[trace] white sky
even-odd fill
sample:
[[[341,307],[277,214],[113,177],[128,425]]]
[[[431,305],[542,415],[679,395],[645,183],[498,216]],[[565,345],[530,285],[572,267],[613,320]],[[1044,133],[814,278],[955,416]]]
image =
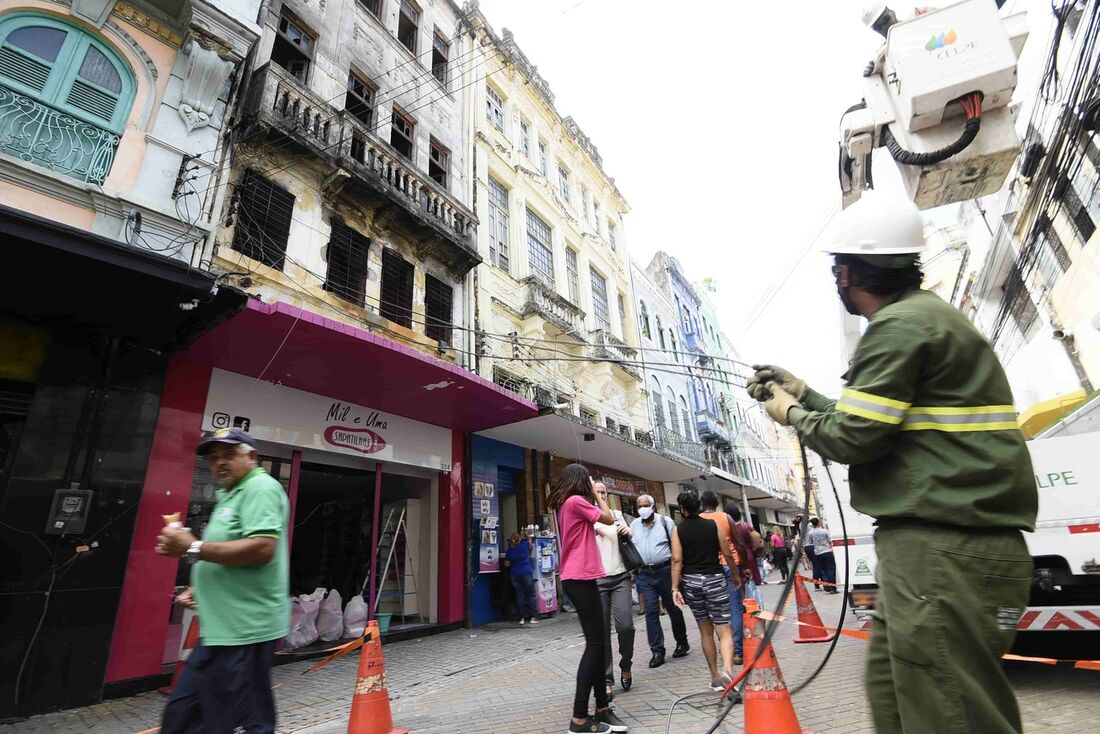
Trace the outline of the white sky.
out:
[[[506,26],[552,88],[560,114],[573,116],[599,149],[606,167],[633,208],[623,224],[630,254],[644,267],[657,249],[674,253],[694,281],[713,276],[719,291],[713,295],[724,330],[746,361],[767,361],[783,364],[825,392],[838,392],[843,365],[838,304],[827,258],[814,247],[750,330],[741,332],[747,312],[792,269],[824,214],[839,206],[837,138],[840,113],[860,99],[861,71],[882,40],[860,23],[861,0],[786,3],[710,0],[679,5],[633,0],[479,0],[482,9],[497,32]],[[877,188],[901,187],[892,162],[883,150],[874,161]],[[1046,0],[1011,0],[1009,6],[1042,14]],[[1034,31],[1027,50],[1045,45],[1046,37]]]

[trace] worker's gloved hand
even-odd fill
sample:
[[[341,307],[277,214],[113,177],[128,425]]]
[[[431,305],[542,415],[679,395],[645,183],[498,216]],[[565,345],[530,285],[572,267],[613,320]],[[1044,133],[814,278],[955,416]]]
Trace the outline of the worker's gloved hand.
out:
[[[776,382],[769,382],[764,386],[770,393],[770,397],[765,401],[764,406],[770,417],[779,424],[785,426],[789,425],[787,414],[790,408],[798,406],[800,402]]]
[[[781,367],[766,365],[753,365],[755,373],[749,380],[746,387],[751,397],[762,402],[768,400],[767,382],[775,382],[799,401],[804,397],[807,389],[807,383]]]

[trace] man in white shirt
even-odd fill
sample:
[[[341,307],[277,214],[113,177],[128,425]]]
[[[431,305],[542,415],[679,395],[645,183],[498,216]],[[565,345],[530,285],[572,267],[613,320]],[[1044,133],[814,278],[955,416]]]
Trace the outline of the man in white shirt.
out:
[[[820,569],[820,581],[829,582],[824,585],[824,590],[829,593],[839,593],[836,583],[836,564],[831,539],[827,530],[821,527],[820,518],[814,517],[809,520],[812,527],[807,533],[805,545],[813,548],[815,566]]]

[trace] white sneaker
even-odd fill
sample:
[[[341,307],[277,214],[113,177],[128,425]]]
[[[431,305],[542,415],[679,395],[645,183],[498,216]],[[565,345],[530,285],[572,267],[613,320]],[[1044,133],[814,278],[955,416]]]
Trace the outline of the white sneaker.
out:
[[[524,619],[520,619],[518,623],[520,624],[518,625],[523,625],[525,624],[525,620]]]
[[[530,623],[531,625],[535,625],[538,624],[538,619],[534,618],[531,618]]]

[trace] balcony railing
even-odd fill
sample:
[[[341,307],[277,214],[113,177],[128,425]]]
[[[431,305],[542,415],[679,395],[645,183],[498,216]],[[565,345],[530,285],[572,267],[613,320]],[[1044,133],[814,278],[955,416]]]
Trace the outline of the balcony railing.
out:
[[[535,315],[551,323],[562,333],[575,333],[585,314],[581,310],[536,277],[531,275],[522,281],[526,289],[526,294],[523,312],[524,317]]]
[[[270,62],[256,71],[248,110],[259,122],[285,135],[344,172],[343,176],[399,204],[414,221],[461,249],[461,259],[471,266],[479,262],[474,235],[476,216],[447,190],[419,169],[358,119],[344,111],[336,110],[278,65]]]
[[[730,441],[730,434],[728,428],[708,409],[704,409],[696,411],[696,424],[699,435],[706,441],[711,441],[727,445]]]
[[[637,366],[627,362],[632,362],[636,359],[637,351],[626,344],[612,334],[601,329],[590,332],[591,348],[591,356],[596,359],[607,360],[615,363],[624,371],[636,379],[641,379],[641,373]]]
[[[117,134],[85,122],[33,99],[0,85],[0,150],[24,161],[42,166],[56,172],[88,183],[102,184],[110,171],[120,138]]]
[[[656,426],[654,433],[654,439],[656,448],[702,464],[706,463],[705,445],[688,439],[664,426]]]

